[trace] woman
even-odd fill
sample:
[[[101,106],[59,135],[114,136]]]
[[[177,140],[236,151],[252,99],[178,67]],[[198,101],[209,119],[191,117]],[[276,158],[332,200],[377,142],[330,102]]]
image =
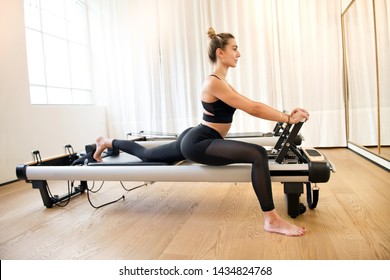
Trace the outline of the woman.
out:
[[[299,227],[287,222],[278,215],[274,207],[267,152],[264,147],[253,144],[237,141],[224,139],[230,128],[235,110],[240,109],[255,117],[268,120],[285,122],[293,124],[298,122],[302,119],[309,119],[309,113],[303,109],[294,109],[290,115],[285,114],[264,104],[250,100],[239,93],[225,80],[229,68],[236,66],[240,55],[237,44],[233,35],[228,33],[216,34],[213,28],[209,28],[208,35],[210,39],[209,48],[209,57],[214,65],[213,73],[204,80],[201,95],[201,100],[204,110],[202,123],[196,127],[188,129],[180,135],[177,141],[172,143],[151,149],[147,149],[131,141],[105,139],[101,137],[97,139],[97,149],[94,155],[95,160],[101,160],[100,154],[107,148],[116,148],[135,155],[145,161],[170,161],[186,159],[199,163],[210,165],[224,165],[236,163],[248,163],[252,164],[251,178],[253,187],[264,215],[264,230],[292,236],[301,236],[306,232],[305,228]]]

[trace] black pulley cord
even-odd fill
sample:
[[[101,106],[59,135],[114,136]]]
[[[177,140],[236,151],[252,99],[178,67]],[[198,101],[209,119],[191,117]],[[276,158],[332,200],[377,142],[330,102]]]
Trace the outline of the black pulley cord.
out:
[[[314,209],[317,205],[319,198],[319,189],[317,188],[312,189],[311,187],[311,183],[309,182],[306,183],[307,199],[308,206],[310,209]]]

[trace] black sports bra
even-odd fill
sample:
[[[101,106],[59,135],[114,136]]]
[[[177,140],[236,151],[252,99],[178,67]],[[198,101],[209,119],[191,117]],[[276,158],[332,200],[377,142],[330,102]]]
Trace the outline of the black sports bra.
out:
[[[236,108],[230,106],[221,100],[217,100],[217,101],[210,103],[202,101],[203,108],[208,112],[214,115],[211,115],[203,113],[203,120],[208,122],[215,123],[231,123],[233,119],[233,115],[236,109]],[[219,77],[213,74],[210,76],[213,76],[219,79],[221,79]]]

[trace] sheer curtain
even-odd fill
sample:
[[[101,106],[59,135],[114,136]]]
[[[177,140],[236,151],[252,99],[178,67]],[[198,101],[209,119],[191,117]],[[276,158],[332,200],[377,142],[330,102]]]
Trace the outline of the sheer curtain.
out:
[[[186,1],[182,0],[88,0],[92,51],[94,86],[98,104],[107,105],[110,137],[124,137],[128,131],[147,130],[179,132],[200,122],[202,112],[199,96],[203,79],[212,71],[212,65],[208,62],[207,49],[208,40],[206,33],[210,25],[218,32],[231,32],[237,39],[241,56],[237,68],[229,70],[229,81],[237,90],[251,99],[263,102],[280,110],[290,110],[298,106],[306,108],[311,112],[311,120],[304,125],[305,146],[345,146],[345,119],[342,83],[340,1],[334,0],[277,0],[213,0]],[[254,118],[242,112],[236,112],[232,131],[270,131],[275,124]]]
[[[380,114],[381,136],[381,145],[390,145],[390,78],[389,80],[390,72],[390,0],[381,0],[375,2],[376,17],[378,38],[377,42],[378,44],[378,62],[379,78],[380,100]]]
[[[390,71],[390,24],[389,20],[390,10],[390,0],[385,0],[367,1],[359,0],[354,3],[345,15],[345,29],[349,95],[349,139],[352,143],[364,146],[377,146],[379,142],[378,139],[378,123],[380,120],[380,127],[381,145],[389,145],[390,141],[389,123],[390,117],[390,81],[388,78]],[[378,101],[379,101],[380,117],[378,121]],[[379,100],[377,96],[377,87],[379,87]],[[375,23],[374,20],[374,2],[375,4]],[[377,65],[378,67],[378,85],[377,82]],[[377,34],[377,38],[375,38],[375,27]],[[378,61],[376,61],[376,50],[378,57]]]
[[[346,16],[346,41],[349,96],[349,137],[352,142],[364,145],[377,145],[378,126],[376,88],[375,47],[374,26],[372,1],[359,1],[354,4]],[[364,126],[364,133],[361,131]]]
[[[96,0],[88,1],[90,37],[92,52],[92,69],[96,99],[96,104],[107,106],[107,115],[109,136],[116,137],[124,137],[126,133],[134,129],[149,129],[151,124],[154,129],[155,123],[151,121],[158,118],[163,104],[159,104],[160,80],[159,31],[157,21],[158,17],[157,2],[153,0],[138,0],[126,1]]]

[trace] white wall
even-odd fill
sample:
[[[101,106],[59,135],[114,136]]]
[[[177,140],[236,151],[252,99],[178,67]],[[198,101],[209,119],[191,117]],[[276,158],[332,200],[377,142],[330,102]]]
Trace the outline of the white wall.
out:
[[[82,150],[85,144],[94,142],[97,136],[107,134],[107,127],[106,112],[104,107],[87,106],[57,107],[48,106],[44,107],[37,107],[30,104],[24,29],[23,8],[23,0],[0,0],[0,184],[8,182],[16,179],[15,168],[17,164],[24,163],[32,160],[31,151],[39,149],[43,158],[64,153],[64,144],[71,144],[75,150]]]

